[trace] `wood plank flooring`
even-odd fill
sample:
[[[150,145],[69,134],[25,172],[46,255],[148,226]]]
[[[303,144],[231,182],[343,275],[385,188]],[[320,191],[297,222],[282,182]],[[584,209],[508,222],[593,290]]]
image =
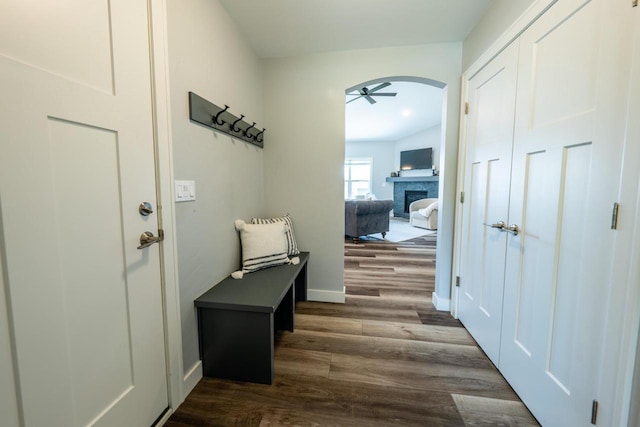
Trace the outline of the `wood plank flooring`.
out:
[[[171,427],[208,426],[539,426],[506,382],[458,321],[446,313],[436,311],[431,302],[435,269],[435,235],[400,243],[370,240],[355,244],[345,241],[345,281],[347,297],[345,304],[309,302],[298,303],[296,310],[296,331],[278,333],[275,354],[275,380],[272,386],[203,378],[165,425]]]

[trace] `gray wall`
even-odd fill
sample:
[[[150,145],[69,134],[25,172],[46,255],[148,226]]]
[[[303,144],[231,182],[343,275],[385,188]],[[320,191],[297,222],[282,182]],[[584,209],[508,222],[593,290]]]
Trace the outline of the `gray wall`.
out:
[[[167,0],[167,7],[172,134],[174,174],[176,180],[195,180],[197,201],[176,204],[176,225],[184,368],[186,373],[199,361],[196,321],[192,301],[239,266],[239,239],[234,227],[234,220],[238,218],[248,219],[263,213],[263,150],[190,122],[188,115],[188,92],[192,91],[218,105],[229,104],[232,114],[245,114],[248,119],[262,125],[261,74],[260,61],[239,35],[235,25],[218,2],[209,0]],[[267,135],[265,145],[271,144]]]
[[[346,142],[345,147],[345,157],[350,158],[373,158],[372,191],[378,199],[393,199],[394,185],[385,181],[393,171],[399,171],[400,157],[401,151],[423,148],[433,148],[433,158],[435,166],[439,164],[441,139],[441,126],[437,125],[415,134],[398,140],[386,141],[376,141]],[[419,170],[415,171],[404,171],[403,176],[420,176],[431,175],[431,170]]]
[[[633,386],[631,398],[630,420],[628,425],[631,427],[634,426],[640,426],[640,358],[640,347],[636,351],[636,361],[635,366]],[[640,331],[639,329],[638,339],[637,343],[640,345]]]
[[[442,224],[443,243],[438,242],[449,262],[452,247],[454,198],[456,174],[458,122],[461,66],[461,43],[449,43],[417,46],[349,51],[288,58],[269,59],[263,62],[264,118],[271,137],[269,148],[265,150],[265,207],[269,213],[290,212],[294,218],[299,247],[311,251],[309,270],[310,297],[327,301],[344,298],[343,263],[344,222],[343,177],[345,118],[345,90],[360,83],[384,77],[413,76],[433,79],[448,84],[445,96],[448,115],[446,126],[446,147],[449,165],[446,170],[446,187],[441,191],[448,194],[448,204],[443,208],[452,216]],[[444,276],[441,281],[444,298],[449,298],[450,271],[439,269]]]
[[[393,185],[386,182],[385,178],[390,176],[391,171],[397,170],[394,164],[394,143],[387,141],[364,141],[360,142],[345,143],[345,158],[373,158],[372,183],[372,192],[379,200],[389,200],[393,198]]]
[[[442,141],[442,126],[438,125],[401,139],[389,141],[362,141],[345,143],[345,158],[365,158],[369,157],[373,159],[372,193],[380,200],[393,200],[393,183],[387,182],[386,178],[400,169],[400,152],[406,150],[413,150],[419,148],[433,148],[433,161],[436,166],[440,163],[440,145]],[[404,171],[405,176],[411,175],[416,176],[431,175],[431,171],[418,170],[420,171]]]
[[[0,255],[0,341],[3,345],[0,346],[0,412],[2,419],[3,425],[10,426],[19,426],[18,403],[16,399],[16,394],[13,358],[11,341],[8,314],[8,306],[6,303],[6,291],[4,282],[3,263],[4,261],[2,252]],[[0,220],[0,249],[2,249],[2,229]]]
[[[433,163],[439,170],[440,164],[441,145],[442,133],[442,129],[441,125],[437,125],[416,134],[396,141],[394,149],[394,163],[397,171],[400,167],[400,152],[403,151],[421,148],[433,148]],[[418,170],[414,171],[402,171],[402,176],[428,176],[432,174],[430,170]]]
[[[462,67],[463,71],[467,69],[476,60],[514,23],[535,0],[494,0],[482,18],[463,42]]]

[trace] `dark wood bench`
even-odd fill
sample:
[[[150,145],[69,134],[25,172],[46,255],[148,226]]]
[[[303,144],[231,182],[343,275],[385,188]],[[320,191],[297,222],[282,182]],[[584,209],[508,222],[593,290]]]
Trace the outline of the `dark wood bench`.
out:
[[[195,300],[197,312],[200,350],[204,376],[268,384],[272,384],[274,375],[274,334],[276,330],[294,331],[294,320],[295,302],[307,300],[307,262],[309,258],[309,252],[302,252],[299,256],[301,262],[297,265],[284,265],[269,268],[245,275],[239,280],[227,277]]]

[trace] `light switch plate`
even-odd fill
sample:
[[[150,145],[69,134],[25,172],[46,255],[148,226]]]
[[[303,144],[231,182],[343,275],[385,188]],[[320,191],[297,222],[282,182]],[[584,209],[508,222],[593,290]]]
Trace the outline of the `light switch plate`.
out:
[[[175,180],[175,202],[179,202],[196,201],[195,181],[183,180]]]

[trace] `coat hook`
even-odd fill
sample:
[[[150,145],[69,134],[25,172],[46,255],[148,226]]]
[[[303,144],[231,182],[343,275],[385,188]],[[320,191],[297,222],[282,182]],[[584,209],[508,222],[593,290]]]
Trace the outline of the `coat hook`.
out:
[[[251,135],[250,136],[249,131],[250,129],[254,128],[254,127],[256,123],[254,121],[253,124],[246,129],[245,128],[244,135],[248,138],[252,139],[255,137]]]
[[[241,115],[237,120],[230,125],[230,130],[233,132],[239,132],[243,130],[240,128],[236,129],[235,125],[239,122],[244,118],[244,115]]]
[[[223,126],[226,122],[224,120],[218,121],[218,119],[221,115],[223,113],[229,108],[229,106],[225,104],[225,108],[224,109],[219,111],[213,118],[214,125],[215,124],[219,126]]]
[[[256,135],[253,137],[254,141],[259,142],[257,143],[262,143],[264,139],[265,138],[259,139],[257,138],[260,137],[264,133],[266,129],[264,127],[261,132],[260,132]]]

